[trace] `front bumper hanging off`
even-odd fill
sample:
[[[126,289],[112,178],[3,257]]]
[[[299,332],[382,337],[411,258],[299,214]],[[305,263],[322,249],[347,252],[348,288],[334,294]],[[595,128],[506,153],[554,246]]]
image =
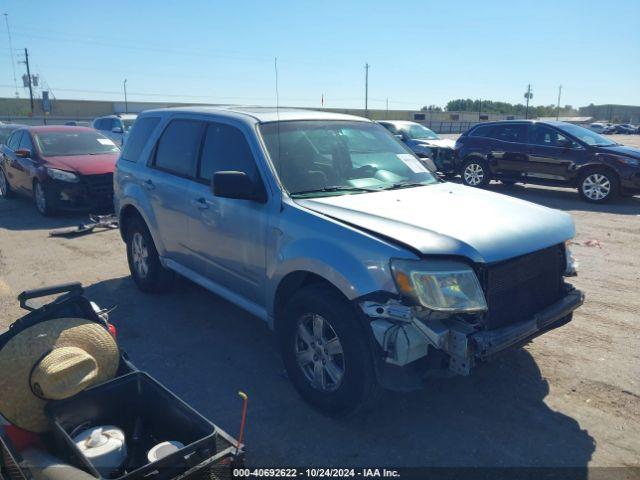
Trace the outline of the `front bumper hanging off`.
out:
[[[491,330],[480,330],[469,322],[455,317],[443,318],[421,318],[409,307],[393,301],[385,303],[366,301],[360,303],[360,307],[369,318],[374,338],[384,354],[384,362],[389,365],[403,367],[430,354],[432,348],[448,356],[448,368],[451,373],[468,375],[475,364],[511,347],[520,346],[543,333],[568,323],[572,317],[572,312],[584,303],[584,293],[571,287],[561,299],[537,313],[533,318]]]

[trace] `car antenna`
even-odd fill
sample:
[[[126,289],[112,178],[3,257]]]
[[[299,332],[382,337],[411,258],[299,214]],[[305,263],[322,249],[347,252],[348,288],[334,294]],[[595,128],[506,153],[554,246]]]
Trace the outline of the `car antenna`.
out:
[[[281,157],[280,127],[279,104],[279,93],[278,74],[278,70],[277,57],[274,57],[275,86],[276,100],[276,105],[277,127],[277,160],[278,166],[280,165]],[[281,201],[281,212],[284,207],[284,205]]]

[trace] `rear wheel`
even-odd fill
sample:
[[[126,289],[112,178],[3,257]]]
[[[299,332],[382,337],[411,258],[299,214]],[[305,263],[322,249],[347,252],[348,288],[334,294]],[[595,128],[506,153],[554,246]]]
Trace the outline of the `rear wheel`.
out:
[[[127,235],[126,245],[128,262],[132,278],[140,290],[150,293],[155,293],[168,290],[171,286],[175,278],[175,274],[170,270],[166,269],[162,265],[152,237],[145,223],[139,218],[133,218],[130,222],[126,229]]]
[[[11,188],[4,172],[0,167],[0,198],[8,198],[12,196],[13,192]]]
[[[482,160],[471,159],[464,162],[461,172],[461,177],[464,184],[468,186],[477,187],[484,187],[488,185],[490,181],[490,173]]]
[[[283,314],[283,325],[280,335],[283,358],[289,377],[299,394],[309,403],[325,413],[336,415],[350,414],[375,401],[379,388],[375,375],[372,355],[367,335],[351,305],[336,291],[325,285],[310,285],[298,291],[286,305]]]
[[[602,203],[608,201],[613,197],[617,196],[619,192],[619,183],[616,175],[606,170],[591,170],[582,175],[579,180],[578,189],[582,198],[593,203]]]

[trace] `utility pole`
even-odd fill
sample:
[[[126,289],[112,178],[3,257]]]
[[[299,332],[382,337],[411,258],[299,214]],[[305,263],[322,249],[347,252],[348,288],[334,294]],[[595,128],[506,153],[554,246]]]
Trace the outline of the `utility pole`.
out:
[[[124,93],[125,105],[125,113],[128,113],[128,105],[127,94],[127,90],[126,86],[127,84],[127,80],[125,77],[123,84]]]
[[[28,52],[27,48],[24,49],[25,55],[25,59],[24,63],[26,64],[27,76],[28,85],[29,89],[30,99],[31,115],[35,114],[34,113],[34,102],[32,84],[32,78],[30,72],[30,68],[29,61]]]
[[[368,79],[370,65],[367,62],[365,65],[365,117],[369,118],[368,109]]]
[[[386,101],[386,113],[385,118],[388,119],[389,109],[389,101],[387,96]]]
[[[478,121],[480,121],[480,118],[482,110],[482,99],[480,99],[479,102],[478,110],[479,118],[478,116]]]
[[[14,53],[12,44],[12,40],[7,13],[3,13],[7,29],[9,49],[10,53],[10,58],[12,66],[13,77],[15,92],[15,97],[19,99],[19,95],[18,88],[16,74],[14,58]]]
[[[556,120],[559,120],[560,109],[561,95],[562,89],[562,85],[559,85],[558,98],[557,109],[557,113]]]
[[[531,91],[531,84],[528,84],[528,86],[527,91],[526,91],[524,96],[526,100],[526,106],[525,119],[528,119],[529,107],[529,102],[532,97],[533,97],[533,93]]]

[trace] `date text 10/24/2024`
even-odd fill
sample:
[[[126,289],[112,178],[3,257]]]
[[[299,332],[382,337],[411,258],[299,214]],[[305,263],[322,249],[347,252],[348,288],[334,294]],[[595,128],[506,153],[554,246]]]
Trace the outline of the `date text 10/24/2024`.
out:
[[[359,469],[347,468],[306,468],[302,469],[294,468],[259,468],[249,469],[233,469],[233,478],[237,479],[244,478],[397,478],[401,476],[397,470],[382,468],[363,468]]]

